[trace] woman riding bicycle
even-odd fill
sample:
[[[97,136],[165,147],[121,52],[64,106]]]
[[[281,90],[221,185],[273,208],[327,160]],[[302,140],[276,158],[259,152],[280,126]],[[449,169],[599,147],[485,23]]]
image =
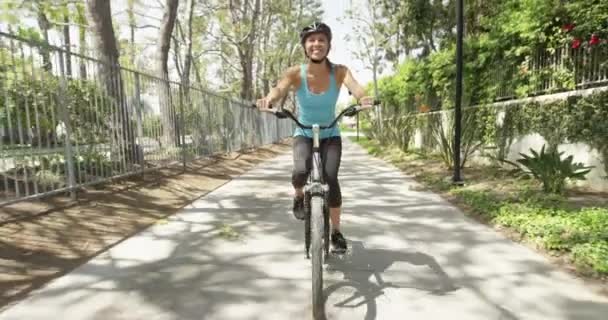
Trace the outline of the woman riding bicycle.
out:
[[[302,29],[300,36],[300,40],[307,58],[307,62],[299,66],[293,66],[286,70],[283,76],[275,87],[271,89],[267,96],[257,101],[257,106],[263,111],[269,111],[269,106],[275,104],[287,94],[289,90],[296,90],[296,94],[298,106],[298,120],[305,125],[320,124],[328,124],[332,122],[335,116],[336,105],[342,84],[358,99],[362,107],[370,107],[374,99],[365,95],[364,89],[353,77],[349,69],[345,66],[332,64],[327,57],[331,46],[332,34],[330,28],[326,24],[316,22]],[[323,163],[324,179],[329,187],[328,201],[332,229],[331,242],[335,250],[344,251],[347,247],[347,243],[340,230],[340,218],[342,201],[338,176],[342,150],[341,136],[338,126],[320,131],[320,151]],[[304,207],[304,187],[311,169],[312,145],[312,130],[297,128],[294,133],[293,152],[294,166],[292,174],[292,184],[295,190],[293,205],[293,214],[298,219],[303,220],[305,216]]]

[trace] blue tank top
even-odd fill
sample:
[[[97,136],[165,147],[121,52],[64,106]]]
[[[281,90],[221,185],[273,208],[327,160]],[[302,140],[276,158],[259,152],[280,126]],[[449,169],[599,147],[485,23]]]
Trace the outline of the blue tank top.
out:
[[[318,124],[322,126],[331,124],[335,117],[336,105],[339,95],[339,91],[335,77],[335,69],[333,64],[330,71],[330,84],[327,91],[320,94],[316,94],[309,91],[306,74],[307,70],[307,64],[301,64],[301,83],[296,93],[296,96],[299,108],[298,115],[298,119],[302,124],[307,125]],[[333,128],[320,130],[320,139],[336,136],[340,136],[340,131],[337,124]],[[304,136],[312,138],[312,129],[302,129],[297,126],[293,136]]]

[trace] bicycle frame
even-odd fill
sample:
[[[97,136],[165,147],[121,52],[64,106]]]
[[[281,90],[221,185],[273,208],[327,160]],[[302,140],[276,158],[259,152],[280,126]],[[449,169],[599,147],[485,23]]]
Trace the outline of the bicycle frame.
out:
[[[329,187],[324,181],[321,155],[320,148],[320,133],[321,129],[326,129],[333,128],[339,119],[344,115],[353,116],[363,109],[357,105],[351,105],[340,113],[329,126],[323,126],[316,124],[309,126],[301,124],[295,116],[289,110],[276,110],[275,115],[280,118],[290,117],[301,129],[312,129],[313,134],[312,161],[312,169],[307,183],[304,188],[305,198],[305,208],[306,212],[305,221],[305,238],[306,258],[310,259],[310,250],[312,246],[312,285],[313,307],[313,317],[315,320],[324,319],[323,290],[323,284],[322,263],[326,261],[329,254],[329,212],[328,203],[325,198],[329,191]],[[373,104],[380,104],[377,100]],[[322,250],[325,253],[323,257]]]
[[[321,162],[320,147],[320,126],[316,124],[312,126],[313,136],[312,159],[312,164],[311,177],[309,180],[310,185],[305,186],[305,191],[309,191],[314,196],[322,195],[329,190],[327,186],[323,180],[322,168],[318,166]]]
[[[311,233],[311,224],[314,225],[316,221],[324,221],[319,229],[323,229],[323,239],[325,258],[326,259],[329,253],[329,210],[327,205],[326,196],[329,191],[329,186],[325,183],[321,164],[322,162],[320,150],[320,126],[316,124],[312,126],[313,138],[312,157],[312,166],[308,181],[304,188],[306,213],[305,222],[305,246],[306,258],[310,259]],[[312,210],[312,204],[315,197],[319,197],[322,204],[322,209],[320,213],[318,210]],[[322,213],[322,220],[320,216]],[[321,230],[314,230],[317,232]]]

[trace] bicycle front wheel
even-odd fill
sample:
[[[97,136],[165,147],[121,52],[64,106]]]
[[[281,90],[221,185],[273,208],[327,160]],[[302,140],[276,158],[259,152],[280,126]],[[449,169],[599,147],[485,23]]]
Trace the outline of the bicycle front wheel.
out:
[[[311,240],[312,262],[312,285],[313,319],[318,320],[325,319],[324,310],[323,285],[323,276],[322,272],[323,258],[323,242],[324,226],[323,203],[323,197],[314,196],[311,200]]]

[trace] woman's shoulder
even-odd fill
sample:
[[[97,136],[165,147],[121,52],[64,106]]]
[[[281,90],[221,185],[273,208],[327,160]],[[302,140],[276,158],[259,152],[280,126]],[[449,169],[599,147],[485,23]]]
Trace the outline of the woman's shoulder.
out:
[[[300,71],[301,69],[299,65],[295,65],[290,67],[284,70],[283,77],[289,79],[289,82],[291,86],[295,87],[299,87],[300,83]]]
[[[300,75],[301,67],[301,65],[295,65],[291,66],[286,69],[286,73],[291,76],[297,75],[298,76]]]
[[[333,64],[334,67],[336,71],[343,72],[344,72],[349,69],[348,68],[346,65],[340,64]]]
[[[337,79],[340,82],[342,82],[346,75],[348,71],[348,67],[346,65],[340,64],[334,64],[334,68]]]

